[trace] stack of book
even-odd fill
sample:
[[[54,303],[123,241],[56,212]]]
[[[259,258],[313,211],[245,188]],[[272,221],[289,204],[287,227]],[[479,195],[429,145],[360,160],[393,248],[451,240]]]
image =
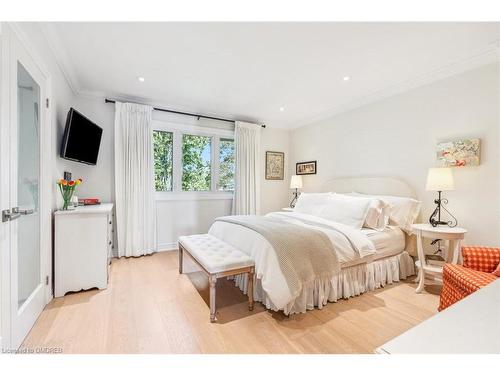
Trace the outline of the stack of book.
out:
[[[78,203],[80,204],[78,205],[96,205],[100,204],[100,202],[98,198],[86,198],[84,199],[79,199]]]
[[[439,255],[434,255],[427,255],[425,256],[427,265],[430,265],[443,267],[445,262],[444,258]]]

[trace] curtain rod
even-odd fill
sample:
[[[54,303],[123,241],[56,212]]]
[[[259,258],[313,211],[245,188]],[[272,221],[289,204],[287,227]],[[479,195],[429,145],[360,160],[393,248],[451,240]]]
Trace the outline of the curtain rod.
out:
[[[235,123],[235,120],[226,119],[222,118],[208,116],[197,114],[185,112],[176,111],[167,109],[153,107],[154,110],[171,113],[189,116],[196,117],[199,119],[202,118],[215,120],[220,121]],[[106,98],[104,103],[111,103],[113,104],[117,102],[115,100],[111,100]],[[266,129],[266,125],[262,124],[261,127]]]

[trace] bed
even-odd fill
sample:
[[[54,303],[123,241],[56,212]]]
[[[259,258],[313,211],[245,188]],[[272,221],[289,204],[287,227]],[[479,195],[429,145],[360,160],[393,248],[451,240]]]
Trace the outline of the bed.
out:
[[[365,228],[355,229],[339,223],[299,212],[276,212],[266,215],[267,220],[277,220],[292,225],[310,228],[328,239],[333,244],[336,270],[326,277],[319,277],[300,283],[300,289],[291,289],[289,278],[283,268],[282,259],[276,249],[276,242],[271,241],[268,237],[246,225],[239,225],[237,218],[216,220],[210,229],[209,233],[249,255],[255,263],[254,299],[262,303],[269,309],[277,311],[281,310],[286,314],[302,313],[315,308],[320,309],[329,302],[334,302],[342,298],[350,298],[406,278],[415,274],[414,263],[410,255],[414,252],[414,241],[411,236],[396,225],[390,225],[381,230]],[[377,177],[367,178],[334,179],[324,184],[322,191],[342,194],[354,192],[363,194],[388,195],[398,197],[416,198],[414,191],[404,182],[395,178]],[[247,275],[239,275],[234,278],[235,285],[247,294]]]

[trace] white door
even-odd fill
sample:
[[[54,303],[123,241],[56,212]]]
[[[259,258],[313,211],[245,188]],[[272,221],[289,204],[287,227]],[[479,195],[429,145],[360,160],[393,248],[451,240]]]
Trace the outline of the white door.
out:
[[[2,121],[2,137],[7,134],[8,143],[2,142],[2,158],[1,181],[7,181],[1,208],[3,232],[8,236],[8,241],[3,241],[3,246],[7,246],[8,256],[3,257],[2,271],[10,275],[2,279],[8,284],[9,299],[2,292],[2,303],[9,305],[4,311],[2,330],[3,341],[2,346],[12,349],[18,348],[35,322],[46,304],[48,286],[47,237],[51,228],[47,226],[47,207],[46,188],[50,174],[46,173],[43,164],[45,149],[44,141],[46,132],[50,132],[47,126],[47,111],[46,107],[47,89],[47,79],[15,33],[10,31],[9,38],[1,41],[8,44],[8,48],[3,48],[7,55],[3,58],[2,63],[8,65],[4,71],[8,85],[8,104],[9,112],[8,121]],[[7,289],[4,284],[3,291]]]

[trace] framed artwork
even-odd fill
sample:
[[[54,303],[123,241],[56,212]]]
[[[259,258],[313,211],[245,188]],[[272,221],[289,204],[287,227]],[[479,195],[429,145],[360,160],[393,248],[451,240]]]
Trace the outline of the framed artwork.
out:
[[[265,178],[268,180],[284,180],[284,157],[285,157],[283,152],[266,151],[266,169]]]
[[[443,167],[464,166],[479,166],[480,162],[480,139],[476,138],[466,139],[438,143],[437,146],[436,152],[438,164]]]
[[[296,175],[303,175],[316,174],[317,172],[317,161],[310,161],[306,162],[302,162],[296,163]]]

